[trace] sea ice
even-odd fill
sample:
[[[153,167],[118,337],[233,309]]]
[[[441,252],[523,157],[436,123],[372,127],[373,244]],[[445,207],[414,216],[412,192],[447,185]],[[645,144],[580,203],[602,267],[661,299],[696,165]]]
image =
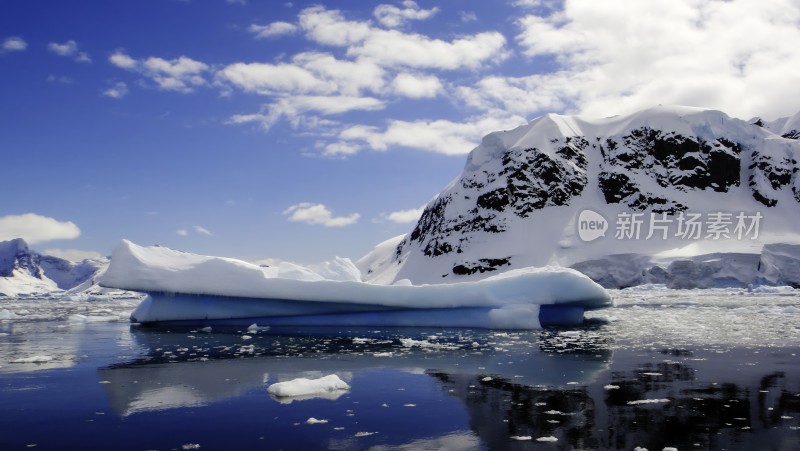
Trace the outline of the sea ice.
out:
[[[287,397],[291,398],[298,397],[303,397],[331,392],[350,390],[350,386],[339,378],[337,375],[333,374],[317,379],[298,378],[290,381],[276,383],[269,386],[267,392],[272,395],[278,397]]]

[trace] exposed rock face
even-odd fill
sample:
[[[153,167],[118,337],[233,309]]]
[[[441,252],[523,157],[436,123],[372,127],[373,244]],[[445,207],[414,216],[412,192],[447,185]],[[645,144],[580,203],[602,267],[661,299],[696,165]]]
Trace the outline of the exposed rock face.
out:
[[[733,208],[741,205],[751,212],[757,209],[798,210],[800,199],[800,143],[794,125],[800,130],[800,117],[772,122],[758,120],[751,123],[731,118],[719,111],[679,107],[657,107],[627,116],[590,121],[579,117],[544,115],[517,129],[489,134],[471,153],[462,175],[428,204],[414,230],[400,241],[393,253],[382,261],[370,257],[370,266],[361,269],[371,277],[388,283],[401,278],[432,283],[435,277],[480,277],[484,273],[532,264],[543,264],[575,247],[568,224],[555,228],[554,222],[567,220],[582,207],[591,206],[610,221],[620,212],[675,215],[681,211],[707,212],[712,208]],[[641,279],[655,281],[665,274],[652,274]],[[540,232],[559,234],[543,238],[534,235]],[[414,267],[421,268],[426,275],[417,275]],[[530,241],[524,242],[524,232],[529,233]],[[635,246],[623,251],[639,252]],[[612,254],[595,251],[596,256]]]

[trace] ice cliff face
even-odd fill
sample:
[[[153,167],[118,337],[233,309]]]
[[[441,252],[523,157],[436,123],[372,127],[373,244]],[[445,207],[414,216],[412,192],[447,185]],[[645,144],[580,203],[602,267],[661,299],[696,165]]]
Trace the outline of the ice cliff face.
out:
[[[361,268],[367,279],[384,284],[407,278],[416,283],[438,283],[485,277],[492,272],[524,266],[553,263],[569,265],[616,254],[651,255],[694,246],[693,255],[723,251],[759,253],[763,243],[800,240],[793,224],[800,219],[800,163],[800,115],[768,123],[757,118],[748,123],[717,111],[694,108],[660,106],[629,115],[596,120],[547,114],[513,130],[491,133],[470,153],[463,173],[428,204],[415,228],[394,246],[384,244],[360,261]],[[656,214],[673,223],[680,213],[761,213],[764,219],[757,239],[677,241],[672,234],[666,239],[613,239],[615,220],[622,214]],[[607,220],[608,234],[595,242],[584,242],[576,236],[577,214],[588,207]]]
[[[0,295],[12,297],[22,294],[45,293],[56,291],[69,290],[92,281],[94,276],[106,268],[108,263],[108,259],[89,259],[76,263],[52,256],[42,255],[30,249],[22,238],[0,242]]]

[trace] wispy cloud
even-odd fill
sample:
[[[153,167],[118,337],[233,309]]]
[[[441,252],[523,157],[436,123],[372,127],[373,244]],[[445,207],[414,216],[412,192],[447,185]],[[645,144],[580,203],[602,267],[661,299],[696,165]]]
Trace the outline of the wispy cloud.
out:
[[[118,99],[125,97],[129,92],[127,84],[123,82],[118,82],[109,88],[103,91],[103,95],[111,98]]]
[[[53,218],[33,213],[28,213],[20,215],[8,215],[0,217],[0,241],[18,238],[24,238],[29,244],[33,244],[55,240],[70,239],[77,238],[81,233],[77,225],[69,221],[60,221]]]
[[[71,58],[78,62],[84,62],[88,63],[92,61],[87,53],[79,50],[77,43],[73,40],[69,40],[62,44],[53,42],[50,42],[47,46],[48,50],[61,56]]]
[[[271,38],[296,33],[300,28],[296,25],[286,22],[278,21],[280,22],[275,22],[265,25],[261,25],[251,24],[248,29],[251,33],[255,34],[255,37],[259,39]]]
[[[207,229],[203,227],[198,225],[194,225],[192,228],[199,234],[205,235],[208,236],[213,236],[213,233],[212,233]]]
[[[288,216],[288,221],[298,222],[302,222],[314,225],[322,225],[326,227],[342,227],[355,224],[361,216],[357,213],[353,213],[345,216],[334,216],[332,212],[323,204],[314,204],[306,202],[290,206],[282,214]]]
[[[409,20],[424,20],[430,18],[439,11],[439,7],[434,7],[428,10],[421,9],[415,1],[411,0],[406,0],[401,2],[403,8],[388,4],[383,4],[379,5],[375,8],[373,13],[376,19],[383,25],[390,28],[396,28],[406,24]]]
[[[42,252],[43,254],[53,256],[74,262],[79,262],[88,259],[95,259],[104,257],[99,252],[74,249],[47,249]]]
[[[197,87],[208,85],[204,75],[211,68],[206,64],[184,56],[169,60],[158,57],[151,57],[143,59],[136,59],[117,49],[117,51],[109,57],[109,62],[116,67],[141,74],[154,82],[159,89],[169,91],[176,91],[186,93],[192,92]]]

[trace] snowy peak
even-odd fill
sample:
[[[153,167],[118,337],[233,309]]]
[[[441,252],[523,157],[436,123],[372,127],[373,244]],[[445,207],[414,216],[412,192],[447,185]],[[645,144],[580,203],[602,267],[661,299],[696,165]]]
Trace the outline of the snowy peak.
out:
[[[759,125],[733,118],[720,111],[680,106],[658,106],[627,115],[600,119],[546,114],[516,129],[491,133],[469,155],[463,173],[428,204],[415,228],[389,253],[367,256],[362,270],[370,281],[389,283],[406,278],[415,283],[440,283],[455,278],[482,278],[491,272],[529,265],[571,264],[591,258],[623,252],[659,253],[677,247],[667,239],[662,242],[594,243],[590,246],[576,239],[575,217],[588,206],[610,222],[620,213],[665,214],[672,220],[682,212],[706,213],[720,209],[730,212],[772,211],[766,236],[800,239],[793,225],[800,200],[800,141],[775,133],[800,122],[800,114],[777,123]],[[751,248],[764,243],[736,243]],[[716,252],[716,243],[703,244]]]
[[[108,259],[89,259],[76,263],[52,256],[42,255],[30,249],[26,241],[21,238],[0,242],[0,294],[8,296],[16,296],[21,294],[44,293],[62,290],[69,290],[92,281],[95,275],[104,270],[108,263]]]
[[[41,279],[42,277],[42,272],[38,265],[39,263],[39,255],[31,252],[27,244],[24,239],[19,238],[8,241],[0,242],[0,277],[12,277],[15,273],[20,274],[24,274]]]

